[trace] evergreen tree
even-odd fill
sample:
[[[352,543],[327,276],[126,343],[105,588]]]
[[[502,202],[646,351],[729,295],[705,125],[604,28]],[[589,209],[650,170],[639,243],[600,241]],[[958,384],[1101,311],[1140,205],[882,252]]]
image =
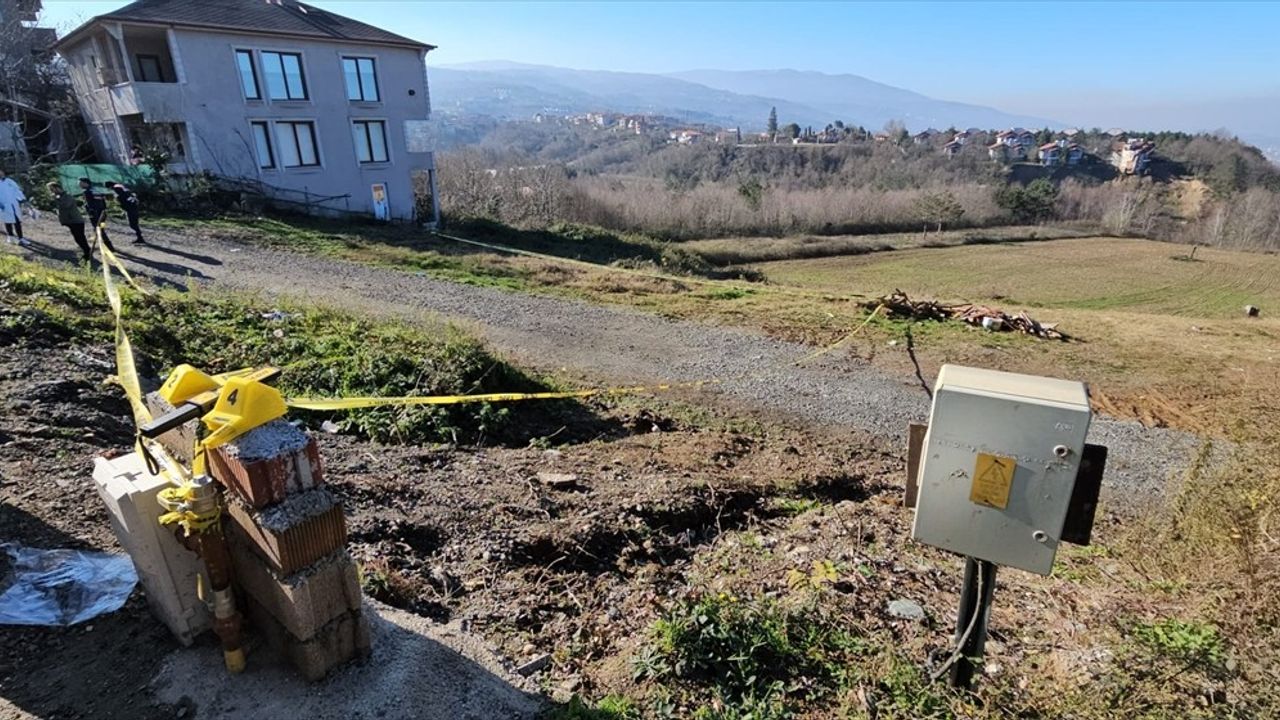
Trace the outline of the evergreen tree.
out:
[[[778,121],[776,107],[771,107],[771,109],[768,117],[767,128],[767,132],[771,135],[776,135],[778,131]]]

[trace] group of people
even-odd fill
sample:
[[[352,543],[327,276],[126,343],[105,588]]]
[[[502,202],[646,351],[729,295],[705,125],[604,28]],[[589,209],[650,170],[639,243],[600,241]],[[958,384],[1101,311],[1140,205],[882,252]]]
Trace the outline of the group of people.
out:
[[[92,248],[86,233],[86,213],[90,227],[99,229],[101,241],[105,247],[114,252],[105,224],[109,196],[103,191],[96,189],[89,178],[80,178],[79,183],[80,195],[69,194],[58,182],[50,182],[47,187],[54,197],[60,223],[68,229],[86,261],[92,260]],[[21,221],[25,207],[27,215],[37,220],[40,212],[30,205],[20,186],[0,168],[0,220],[4,225],[8,242],[27,245]],[[119,182],[104,184],[110,190],[126,216],[129,226],[135,234],[134,244],[145,244],[139,221],[140,205],[137,194]],[[80,205],[82,199],[84,208],[83,214]]]

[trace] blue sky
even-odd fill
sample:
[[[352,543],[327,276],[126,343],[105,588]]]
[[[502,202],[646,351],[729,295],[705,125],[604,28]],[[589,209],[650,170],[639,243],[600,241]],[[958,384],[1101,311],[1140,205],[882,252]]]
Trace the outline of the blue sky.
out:
[[[800,3],[446,2],[313,0],[313,4],[440,46],[428,61],[441,64],[498,59],[590,69],[660,72],[699,68],[734,69],[788,68],[857,74],[940,98],[993,105],[1006,110],[1044,116],[1097,116],[1100,124],[1122,123],[1132,114],[1200,113],[1205,124],[1215,120],[1212,105],[1224,101],[1247,105],[1253,98],[1280,98],[1280,3]],[[45,0],[46,19],[61,29],[126,3]]]

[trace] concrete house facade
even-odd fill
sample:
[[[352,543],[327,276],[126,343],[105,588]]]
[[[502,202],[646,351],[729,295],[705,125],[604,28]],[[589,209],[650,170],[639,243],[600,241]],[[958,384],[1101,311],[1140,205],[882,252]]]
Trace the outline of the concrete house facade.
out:
[[[54,48],[65,58],[79,103],[100,156],[122,164],[138,161],[136,148],[159,147],[170,152],[170,170],[176,174],[206,173],[241,183],[269,197],[311,212],[369,214],[382,219],[436,221],[435,164],[429,122],[430,104],[424,57],[434,47],[294,0],[142,0],[94,18],[61,39]],[[416,212],[415,182],[431,196],[425,207]]]

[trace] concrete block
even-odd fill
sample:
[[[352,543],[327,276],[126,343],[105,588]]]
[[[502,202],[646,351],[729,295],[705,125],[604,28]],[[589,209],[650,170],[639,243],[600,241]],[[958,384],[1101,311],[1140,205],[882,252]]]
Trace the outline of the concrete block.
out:
[[[280,576],[273,572],[265,561],[252,551],[250,542],[233,523],[226,526],[228,544],[231,554],[235,579],[243,591],[264,607],[295,639],[308,640],[322,627],[344,613],[360,609],[362,598],[356,567],[344,550],[292,575]]]
[[[158,491],[170,485],[164,477],[149,474],[142,458],[134,453],[111,459],[99,457],[95,461],[94,484],[108,511],[112,527],[118,540],[131,557],[153,613],[168,627],[182,644],[190,645],[195,637],[211,627],[210,612],[197,595],[197,577],[204,573],[203,563],[195,553],[183,547],[171,530],[160,525],[158,519],[164,511],[155,498]]]
[[[185,463],[191,463],[200,420],[191,420],[181,426],[163,434],[156,438],[175,458]],[[154,392],[146,395],[146,403],[153,416],[157,418],[171,411],[174,407]]]
[[[281,502],[256,510],[243,503],[231,493],[227,494],[227,517],[251,543],[253,551],[266,561],[277,575],[284,576],[290,575],[346,547],[347,530],[342,507],[326,488],[315,488],[290,495]]]
[[[320,681],[332,670],[353,660],[367,658],[371,653],[371,636],[368,618],[359,609],[346,612],[322,627],[308,640],[300,640],[294,637],[255,599],[248,597],[245,601],[245,612],[253,628],[309,682]]]
[[[282,420],[275,420],[259,427],[209,453],[209,470],[216,480],[235,492],[251,507],[258,508],[283,500],[291,493],[300,492],[322,485],[323,475],[319,455],[314,439],[301,430]]]

